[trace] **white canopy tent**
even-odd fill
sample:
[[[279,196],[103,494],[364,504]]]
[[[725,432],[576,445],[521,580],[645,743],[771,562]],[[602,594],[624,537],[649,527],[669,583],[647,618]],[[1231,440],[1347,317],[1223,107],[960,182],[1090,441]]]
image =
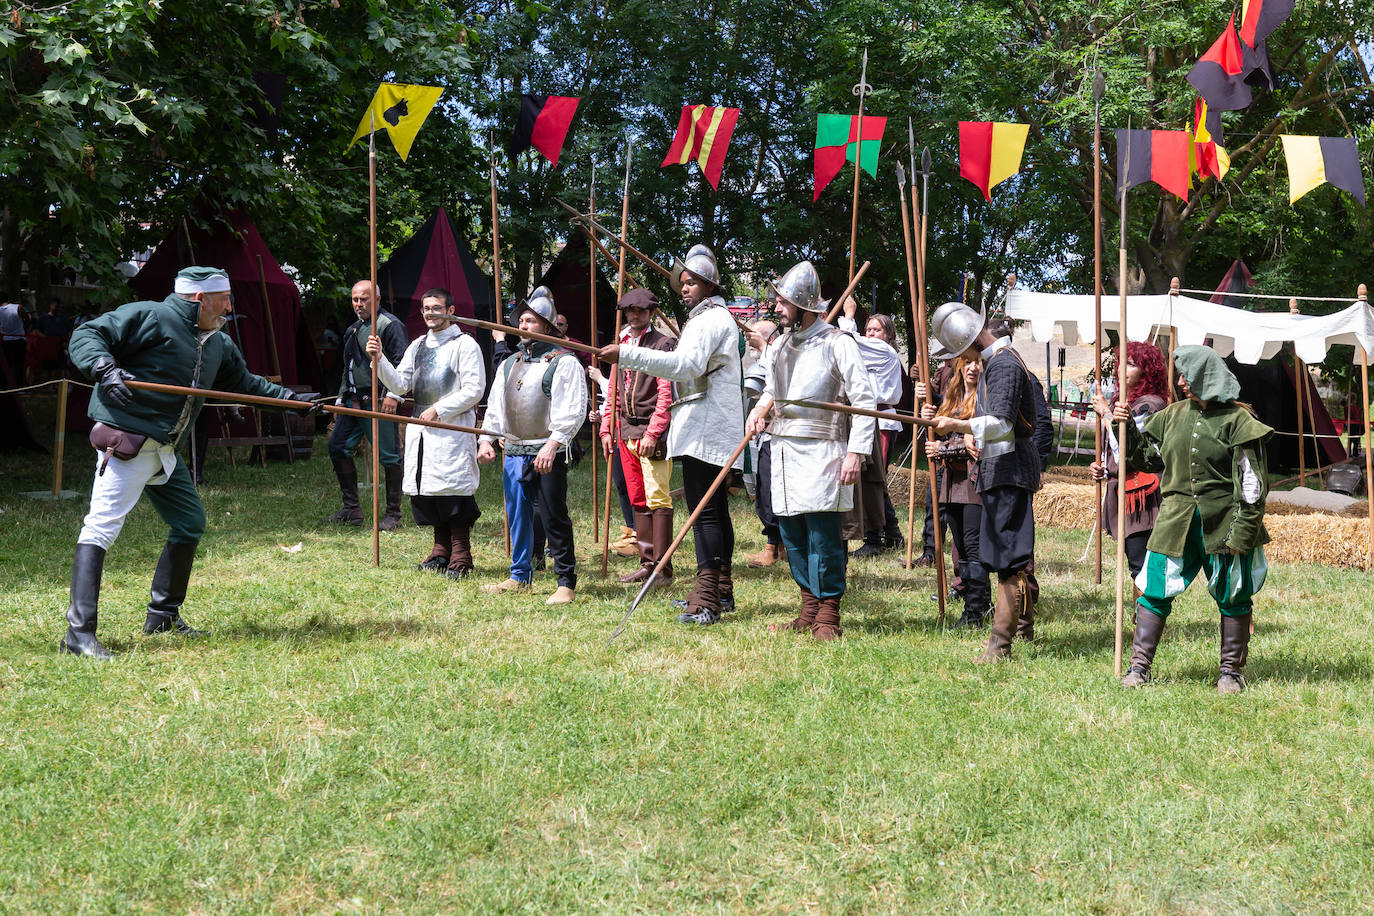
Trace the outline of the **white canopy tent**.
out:
[[[1223,357],[1233,355],[1239,362],[1252,365],[1277,355],[1285,343],[1294,343],[1298,356],[1307,363],[1323,362],[1331,344],[1348,344],[1374,353],[1374,311],[1367,302],[1356,300],[1340,311],[1326,316],[1307,316],[1276,312],[1252,312],[1182,295],[1129,295],[1127,305],[1127,339],[1148,342],[1174,329],[1176,345],[1203,345],[1210,337],[1213,348]],[[1058,327],[1067,346],[1096,341],[1094,296],[1010,290],[1006,298],[1006,317],[1028,322],[1034,341],[1051,342]],[[1102,296],[1103,330],[1119,330],[1119,296]]]

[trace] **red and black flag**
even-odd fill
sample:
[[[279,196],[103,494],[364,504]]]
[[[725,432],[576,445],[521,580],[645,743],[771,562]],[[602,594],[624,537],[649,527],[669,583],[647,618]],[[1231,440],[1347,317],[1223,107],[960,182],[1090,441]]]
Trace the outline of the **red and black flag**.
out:
[[[1294,0],[1244,0],[1242,7],[1242,18],[1239,35],[1244,52],[1246,82],[1252,85],[1265,87],[1272,90],[1275,86],[1266,40],[1294,11]]]
[[[1191,156],[1194,137],[1189,131],[1120,130],[1116,131],[1117,151],[1117,196],[1119,200],[1127,189],[1151,181],[1186,201],[1191,185]]]
[[[1235,27],[1235,17],[1233,13],[1224,31],[1188,73],[1187,79],[1213,112],[1240,110],[1248,107],[1252,99],[1251,86],[1246,82],[1245,53]]]
[[[1219,113],[1210,110],[1204,99],[1198,99],[1195,103],[1193,130],[1194,135],[1195,169],[1201,179],[1212,177],[1220,181],[1230,168],[1230,158],[1222,140],[1220,118]]]
[[[508,155],[512,158],[532,146],[547,158],[555,168],[580,99],[573,97],[551,96],[536,94],[522,94],[521,99],[521,108],[516,128],[507,148]]]

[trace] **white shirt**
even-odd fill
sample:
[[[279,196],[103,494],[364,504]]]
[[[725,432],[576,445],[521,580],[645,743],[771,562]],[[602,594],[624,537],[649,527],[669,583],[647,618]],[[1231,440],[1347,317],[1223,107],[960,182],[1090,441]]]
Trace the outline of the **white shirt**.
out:
[[[860,333],[856,323],[851,317],[840,315],[836,326],[851,335],[857,344],[864,364],[868,372],[876,403],[880,405],[897,405],[902,399],[902,381],[905,371],[898,352],[884,340],[868,337]],[[895,431],[900,431],[904,424],[896,420],[879,420],[879,429]]]
[[[429,331],[408,346],[399,366],[394,368],[383,353],[378,360],[378,380],[398,399],[412,390],[417,359],[422,350],[439,350],[438,356],[457,377],[454,386],[433,404],[440,422],[473,427],[476,421],[475,408],[486,388],[485,360],[476,341],[453,324],[438,331]],[[476,437],[472,434],[407,424],[404,457],[403,491],[409,495],[440,496],[470,496],[476,492],[480,479],[476,456]]]
[[[664,352],[627,343],[620,350],[620,366],[677,382],[686,382],[706,376],[707,387],[703,397],[673,407],[667,442],[668,457],[673,458],[688,456],[722,468],[744,436],[744,414],[741,390],[742,378],[738,330],[733,318],[717,296],[708,301],[722,304],[708,308],[686,322],[676,349]],[[744,466],[742,452],[732,465],[737,468]]]

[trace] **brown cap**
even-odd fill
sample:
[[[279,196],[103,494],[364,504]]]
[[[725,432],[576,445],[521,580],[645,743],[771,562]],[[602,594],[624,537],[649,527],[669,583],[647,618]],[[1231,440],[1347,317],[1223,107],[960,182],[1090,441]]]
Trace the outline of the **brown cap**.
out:
[[[658,307],[658,300],[650,290],[641,287],[631,290],[620,299],[617,305],[617,309],[639,308],[651,311]]]

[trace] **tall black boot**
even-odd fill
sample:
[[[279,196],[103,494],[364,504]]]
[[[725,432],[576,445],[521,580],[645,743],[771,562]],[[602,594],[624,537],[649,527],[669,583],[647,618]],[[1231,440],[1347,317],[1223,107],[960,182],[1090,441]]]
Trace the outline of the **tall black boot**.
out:
[[[1142,687],[1150,681],[1152,663],[1165,626],[1165,618],[1144,607],[1137,605],[1135,616],[1135,625],[1131,658],[1128,671],[1122,678],[1121,685],[1126,688]]]
[[[333,524],[362,525],[362,516],[358,492],[358,480],[356,466],[352,457],[331,459],[341,492],[342,507],[339,511],[324,520]]]
[[[1247,687],[1242,671],[1247,660],[1250,637],[1251,614],[1235,616],[1222,615],[1220,622],[1221,645],[1220,652],[1220,668],[1217,686],[1218,694],[1232,694],[1242,692]]]
[[[383,467],[385,480],[386,498],[386,506],[385,513],[378,525],[379,530],[390,531],[400,526],[402,520],[401,509],[403,467],[399,463]]]
[[[201,631],[194,629],[181,618],[179,611],[185,599],[190,575],[198,544],[168,541],[165,545],[154,574],[150,591],[150,599],[143,629],[145,634],[171,631],[186,637],[197,637],[206,635]]]
[[[97,640],[98,601],[106,550],[98,545],[78,543],[75,550],[72,572],[69,608],[66,615],[69,625],[60,646],[62,652],[108,661],[112,656]]]

